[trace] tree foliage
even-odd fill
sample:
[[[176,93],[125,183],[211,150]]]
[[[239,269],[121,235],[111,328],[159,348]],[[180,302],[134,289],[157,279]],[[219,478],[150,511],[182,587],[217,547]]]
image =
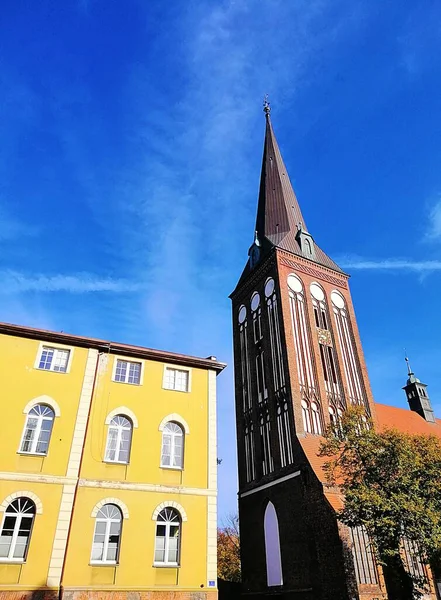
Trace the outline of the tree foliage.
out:
[[[403,561],[402,540],[407,537],[418,548],[423,562],[433,562],[441,546],[441,444],[438,437],[425,435],[413,435],[394,430],[376,431],[371,420],[366,420],[362,408],[350,408],[344,413],[339,429],[329,428],[321,445],[320,455],[328,458],[325,465],[328,482],[332,485],[338,485],[345,498],[344,508],[339,514],[339,519],[348,526],[364,526],[372,542],[372,546],[377,559],[384,567],[390,599],[408,599],[417,598],[423,582],[409,572]]]
[[[227,522],[222,528],[218,528],[217,538],[218,556],[218,578],[231,582],[241,582],[240,545],[239,521],[237,515],[231,515],[227,518]]]

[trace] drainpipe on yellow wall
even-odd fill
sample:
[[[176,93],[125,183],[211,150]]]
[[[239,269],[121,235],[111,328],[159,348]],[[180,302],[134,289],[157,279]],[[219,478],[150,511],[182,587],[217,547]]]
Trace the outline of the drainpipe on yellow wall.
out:
[[[59,600],[62,600],[64,591],[64,586],[63,584],[66,560],[68,555],[68,551],[71,533],[74,513],[80,478],[83,463],[85,448],[89,426],[91,412],[96,389],[96,385],[101,358],[105,353],[110,354],[111,344],[109,343],[107,348],[107,352],[99,352],[95,369],[90,403],[88,411],[84,436],[84,440],[79,464],[77,480],[75,486],[72,509],[69,525],[64,556],[61,573],[59,589]]]

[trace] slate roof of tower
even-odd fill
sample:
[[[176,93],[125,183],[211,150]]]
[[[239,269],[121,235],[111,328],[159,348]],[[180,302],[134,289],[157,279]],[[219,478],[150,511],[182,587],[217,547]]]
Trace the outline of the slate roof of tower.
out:
[[[274,246],[285,250],[339,272],[343,272],[340,268],[314,241],[315,249],[315,259],[303,253],[296,237],[300,222],[304,232],[308,230],[291,183],[276,140],[269,115],[266,114],[266,129],[256,224],[256,229],[260,241],[267,240]]]

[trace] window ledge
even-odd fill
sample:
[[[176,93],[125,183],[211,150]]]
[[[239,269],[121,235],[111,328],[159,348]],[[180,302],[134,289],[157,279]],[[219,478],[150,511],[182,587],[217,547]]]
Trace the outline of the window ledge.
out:
[[[160,465],[161,470],[162,469],[173,470],[182,472],[184,470],[183,467],[172,466],[166,465]]]
[[[120,384],[124,384],[134,386],[141,386],[141,383],[133,383],[124,381],[120,381],[113,379],[112,378],[112,382],[114,382]]]
[[[115,562],[105,561],[90,561],[89,564],[89,566],[110,567],[115,567],[119,566],[119,563]]]
[[[114,461],[106,459],[107,460],[103,460],[103,463],[114,465],[125,465],[127,466],[131,463],[127,462],[119,461]]]
[[[15,453],[17,454],[25,456],[30,456],[45,457],[48,455],[45,453],[30,452],[22,451],[19,450]]]
[[[180,390],[172,388],[168,388],[164,387],[162,388],[167,391],[171,391],[181,393],[190,393],[190,390]]]
[[[0,564],[16,564],[14,565],[21,564],[25,564],[27,560],[23,559],[10,559],[6,558],[2,557],[4,558],[0,558]]]
[[[180,565],[177,563],[162,563],[154,562],[153,565],[154,568],[174,568],[172,569],[180,568]]]
[[[35,369],[36,370],[49,373],[53,373],[58,374],[65,375],[69,373],[69,371],[57,371],[50,369],[45,369],[37,367],[34,367]]]

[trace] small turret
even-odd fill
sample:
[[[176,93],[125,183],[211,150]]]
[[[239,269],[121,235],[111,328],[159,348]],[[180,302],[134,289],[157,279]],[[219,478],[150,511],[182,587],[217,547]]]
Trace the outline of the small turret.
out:
[[[410,409],[415,412],[416,412],[428,422],[435,423],[435,417],[427,391],[427,385],[423,383],[416,377],[411,368],[408,357],[404,357],[407,364],[408,376],[406,386],[403,388],[406,394]]]

